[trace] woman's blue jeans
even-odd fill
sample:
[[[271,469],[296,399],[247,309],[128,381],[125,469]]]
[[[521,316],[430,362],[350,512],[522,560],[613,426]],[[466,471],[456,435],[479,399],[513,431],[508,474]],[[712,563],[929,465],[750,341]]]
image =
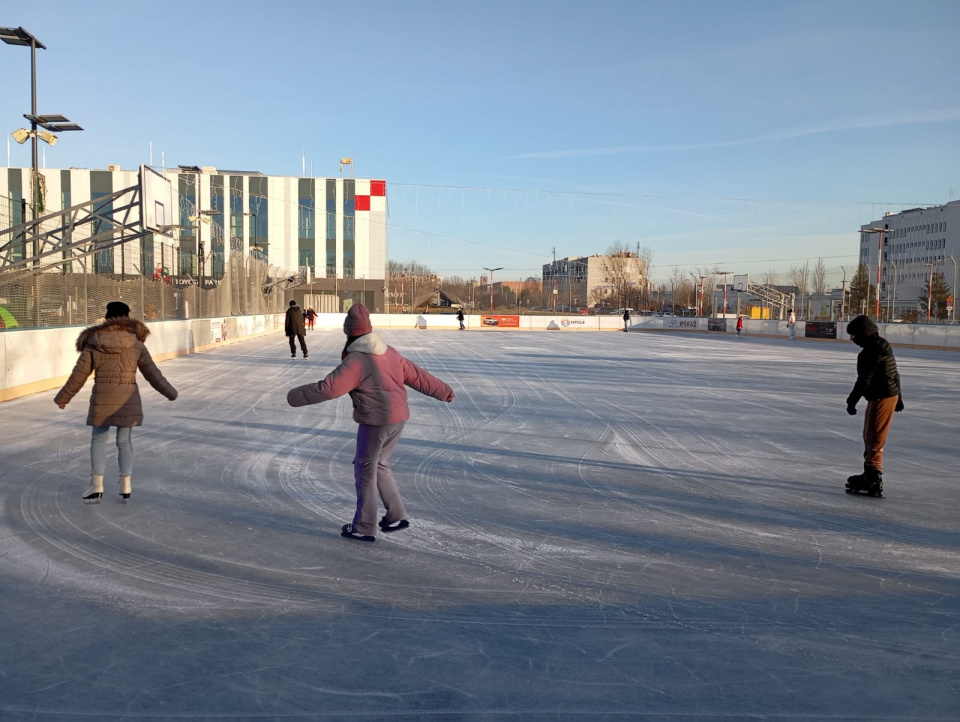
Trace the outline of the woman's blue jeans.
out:
[[[106,447],[110,426],[92,427],[91,450],[92,475],[104,475],[106,466]],[[116,427],[116,443],[118,450],[120,476],[131,476],[133,464],[132,427]]]

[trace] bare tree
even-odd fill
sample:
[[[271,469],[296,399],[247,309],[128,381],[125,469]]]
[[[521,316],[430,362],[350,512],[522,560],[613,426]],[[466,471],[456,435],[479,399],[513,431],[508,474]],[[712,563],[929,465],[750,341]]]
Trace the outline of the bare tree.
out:
[[[679,306],[683,309],[691,307],[693,305],[693,299],[695,294],[694,285],[686,272],[678,267],[675,267],[670,281],[673,296],[672,302],[675,306]]]
[[[653,268],[653,249],[644,245],[639,252],[640,270],[642,277],[640,296],[638,303],[635,308],[641,308],[648,309],[651,303],[650,294],[652,287],[650,280]]]
[[[609,247],[606,255],[601,262],[606,284],[612,287],[611,296],[615,298],[620,307],[628,307],[639,300],[639,288],[643,277],[641,259],[618,240]]]
[[[800,297],[799,309],[805,309],[804,298],[808,291],[810,275],[809,263],[808,261],[802,266],[791,266],[789,273],[789,277],[792,284],[797,287],[797,292]]]
[[[442,280],[426,266],[415,261],[408,262],[388,261],[388,272],[393,290],[399,294],[399,304],[403,307],[408,307],[414,303],[418,296],[427,290],[438,288]]]
[[[778,285],[780,275],[777,271],[773,270],[768,270],[761,275],[763,285],[773,286]]]
[[[827,268],[822,258],[818,258],[813,270],[812,276],[813,292],[819,294],[826,293],[827,289],[826,278]]]

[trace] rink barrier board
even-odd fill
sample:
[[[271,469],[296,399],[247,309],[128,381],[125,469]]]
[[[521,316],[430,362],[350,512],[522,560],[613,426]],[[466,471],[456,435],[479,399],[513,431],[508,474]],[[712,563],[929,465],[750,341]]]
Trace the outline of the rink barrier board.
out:
[[[76,339],[85,326],[32,329],[15,329],[0,333],[0,402],[6,401],[53,389],[59,389],[68,378],[77,360]],[[147,322],[150,333],[146,345],[155,361],[160,362],[265,335],[283,331],[284,316],[271,314],[258,316]]]
[[[75,341],[84,326],[36,329],[13,329],[0,332],[0,402],[62,387],[76,361]],[[269,315],[148,322],[151,333],[146,345],[157,362],[283,331],[284,317],[281,313]],[[503,332],[538,330],[555,332],[622,331],[623,323],[621,316],[547,315],[541,316],[517,315],[517,327],[483,326],[480,315],[465,316],[466,331]],[[960,325],[879,324],[880,332],[891,344],[934,349],[960,350]],[[638,316],[630,320],[630,330],[636,332],[693,332],[735,334],[735,316],[726,315],[726,330],[709,330],[711,319],[699,318]],[[373,328],[458,331],[459,324],[454,314],[371,314]],[[744,319],[743,335],[789,338],[789,330],[785,321]],[[341,331],[346,314],[318,314],[315,328]],[[849,341],[843,322],[837,324],[837,341]],[[797,339],[804,339],[805,323],[798,323]],[[833,339],[805,339],[830,343]],[[725,325],[713,323],[715,329]]]

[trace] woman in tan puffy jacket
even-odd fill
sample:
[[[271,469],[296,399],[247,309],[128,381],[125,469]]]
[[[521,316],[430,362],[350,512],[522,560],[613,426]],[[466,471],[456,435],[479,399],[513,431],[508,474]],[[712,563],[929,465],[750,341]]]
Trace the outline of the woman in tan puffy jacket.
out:
[[[133,462],[132,427],[142,425],[143,413],[136,377],[138,369],[154,389],[172,401],[178,397],[176,389],[166,380],[153,361],[144,344],[150,331],[143,322],[129,317],[129,307],[123,302],[115,301],[108,304],[104,323],[85,329],[78,338],[76,346],[80,356],[69,378],[53,400],[62,410],[82,387],[92,372],[95,378],[86,424],[92,426],[91,451],[92,481],[82,496],[85,502],[99,503],[103,493],[103,479],[106,463],[106,444],[110,426],[117,427],[116,442],[119,454],[119,493],[126,500],[131,496],[131,478]]]

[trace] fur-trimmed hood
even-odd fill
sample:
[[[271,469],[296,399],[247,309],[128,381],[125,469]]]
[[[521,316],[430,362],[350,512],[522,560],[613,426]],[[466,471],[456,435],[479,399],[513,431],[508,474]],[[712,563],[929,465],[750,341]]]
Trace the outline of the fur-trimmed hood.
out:
[[[380,356],[387,352],[388,347],[377,334],[376,332],[370,332],[357,338],[346,347],[345,353],[357,352]]]
[[[77,338],[76,347],[77,351],[82,351],[86,345],[90,344],[102,352],[111,353],[116,353],[129,344],[125,342],[124,336],[129,333],[137,340],[144,342],[151,332],[145,324],[138,319],[127,317],[120,317],[106,320],[100,324],[84,329]]]

